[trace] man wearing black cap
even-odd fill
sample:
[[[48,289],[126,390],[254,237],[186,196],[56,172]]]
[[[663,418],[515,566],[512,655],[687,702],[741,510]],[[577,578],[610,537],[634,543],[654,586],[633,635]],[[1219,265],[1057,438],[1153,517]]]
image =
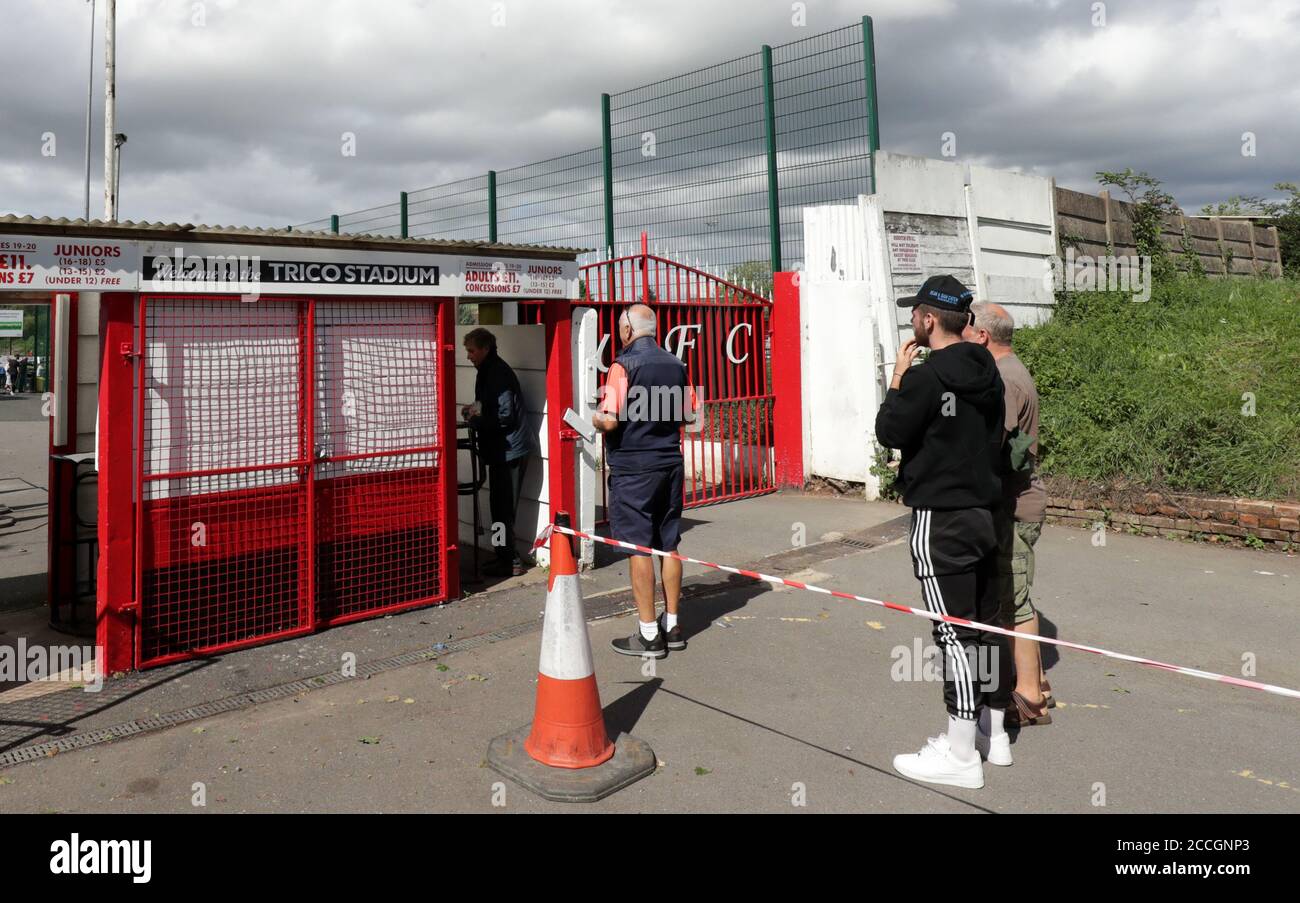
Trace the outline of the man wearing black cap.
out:
[[[913,337],[900,348],[893,378],[875,422],[880,444],[901,450],[898,484],[904,503],[913,509],[910,536],[911,556],[928,611],[990,624],[998,618],[996,508],[1000,504],[1003,437],[1003,386],[993,357],[984,347],[962,341],[962,331],[969,321],[973,294],[950,274],[928,278],[916,295],[898,300],[899,307],[910,307]],[[990,737],[1004,743],[1003,715],[1011,695],[1011,658],[1003,636],[949,623],[936,621],[932,633],[944,661],[944,697],[949,717],[947,729],[915,754],[895,756],[894,769],[915,780],[972,788],[984,786],[979,751],[987,751]],[[988,708],[989,734],[978,732],[980,709]],[[931,349],[924,363],[911,366],[920,347]]]

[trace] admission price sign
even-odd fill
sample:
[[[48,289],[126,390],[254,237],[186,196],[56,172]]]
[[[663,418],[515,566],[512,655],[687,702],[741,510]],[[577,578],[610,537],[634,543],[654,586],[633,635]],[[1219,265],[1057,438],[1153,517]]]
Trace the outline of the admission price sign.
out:
[[[0,235],[0,289],[43,291],[91,291],[100,290],[133,291],[138,286],[138,252],[134,243],[107,239],[54,238]]]

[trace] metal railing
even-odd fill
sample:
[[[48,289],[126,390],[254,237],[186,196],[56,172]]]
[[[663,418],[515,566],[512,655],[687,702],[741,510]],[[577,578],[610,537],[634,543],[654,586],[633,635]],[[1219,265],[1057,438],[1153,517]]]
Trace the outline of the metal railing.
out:
[[[402,194],[398,202],[294,226],[346,234],[377,234],[592,248],[591,260],[618,257],[620,247],[634,248],[640,231],[651,231],[671,258],[701,260],[711,268],[747,272],[796,268],[803,262],[802,207],[851,199],[872,191],[872,152],[880,147],[871,18],[859,22],[625,91],[602,95],[600,143],[588,149]]]

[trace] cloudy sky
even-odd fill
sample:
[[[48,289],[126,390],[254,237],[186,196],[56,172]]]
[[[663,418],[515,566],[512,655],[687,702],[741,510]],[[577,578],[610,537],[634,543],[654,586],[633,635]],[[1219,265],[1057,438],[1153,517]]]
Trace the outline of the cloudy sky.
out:
[[[870,5],[828,0],[637,0],[118,0],[118,130],[130,135],[123,159],[121,219],[281,226],[390,202],[401,191],[599,145],[599,96],[856,22],[865,11],[875,18],[883,146],[888,150],[939,157],[943,133],[955,133],[957,158],[1051,175],[1068,187],[1095,191],[1094,171],[1129,166],[1158,175],[1188,212],[1235,194],[1271,195],[1275,181],[1300,181],[1300,0],[874,0]],[[4,0],[5,27],[0,36],[0,212],[56,216],[81,215],[89,12],[87,0]],[[102,0],[98,4],[91,212],[102,213]],[[356,134],[356,156],[340,151],[344,132]],[[1242,155],[1244,131],[1255,134],[1255,156]],[[797,6],[806,6],[805,25],[794,24]]]

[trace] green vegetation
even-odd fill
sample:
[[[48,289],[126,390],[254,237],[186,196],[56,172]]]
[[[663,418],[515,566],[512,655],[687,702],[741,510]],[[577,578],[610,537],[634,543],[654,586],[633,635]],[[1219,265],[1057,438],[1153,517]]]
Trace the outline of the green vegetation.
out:
[[[1040,395],[1040,468],[1044,474],[1108,485],[1127,484],[1158,489],[1274,499],[1300,498],[1300,282],[1292,279],[1210,279],[1174,275],[1156,282],[1148,303],[1134,303],[1131,295],[1112,293],[1065,293],[1050,323],[1016,332],[1015,349],[1035,378]]]

